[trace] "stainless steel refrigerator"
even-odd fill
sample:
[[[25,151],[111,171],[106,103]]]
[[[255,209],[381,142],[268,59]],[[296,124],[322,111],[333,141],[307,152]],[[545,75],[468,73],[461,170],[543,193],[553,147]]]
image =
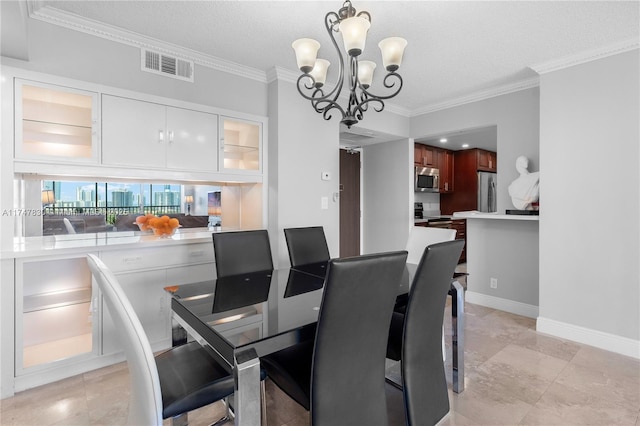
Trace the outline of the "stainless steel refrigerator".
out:
[[[490,172],[478,172],[478,197],[477,210],[481,212],[497,212],[496,200],[497,192],[496,193],[497,177],[496,173]]]

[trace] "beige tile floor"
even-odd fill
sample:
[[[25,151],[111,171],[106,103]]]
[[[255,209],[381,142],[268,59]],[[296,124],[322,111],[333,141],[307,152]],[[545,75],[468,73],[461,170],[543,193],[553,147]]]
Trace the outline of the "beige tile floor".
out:
[[[466,304],[466,370],[465,391],[460,394],[449,392],[451,412],[440,424],[447,425],[640,425],[640,361],[591,347],[547,336],[535,332],[535,320],[476,305]],[[19,393],[1,402],[0,425],[120,425],[125,422],[129,395],[128,372],[125,364],[119,364]],[[309,425],[308,414],[267,380],[267,399],[268,419],[271,426]],[[208,425],[223,415],[223,406],[219,403],[189,414],[190,425]],[[388,385],[387,394],[391,425],[404,424],[401,392]],[[450,359],[450,311],[447,307],[445,326]],[[450,364],[446,366],[450,386]]]

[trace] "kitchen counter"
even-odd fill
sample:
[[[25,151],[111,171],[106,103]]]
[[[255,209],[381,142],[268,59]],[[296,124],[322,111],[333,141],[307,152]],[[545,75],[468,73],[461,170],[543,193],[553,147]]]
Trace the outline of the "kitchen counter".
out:
[[[500,220],[530,221],[539,221],[539,216],[535,215],[512,215],[493,213],[486,213],[475,211],[465,211],[463,212],[456,212],[452,215],[454,219],[477,219]]]
[[[446,220],[450,220],[454,219],[452,215],[438,215],[436,216],[431,216],[425,217],[422,219],[414,219],[414,223],[416,224],[423,223],[434,222]]]

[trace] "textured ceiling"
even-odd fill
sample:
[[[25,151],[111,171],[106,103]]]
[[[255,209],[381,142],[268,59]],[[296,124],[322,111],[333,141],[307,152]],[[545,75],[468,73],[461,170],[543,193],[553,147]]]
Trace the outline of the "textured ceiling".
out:
[[[532,2],[510,1],[353,1],[354,8],[368,11],[373,20],[363,57],[379,61],[378,41],[388,36],[402,36],[409,41],[400,73],[404,79],[403,92],[389,102],[410,112],[501,86],[515,84],[538,76],[529,66],[557,60],[639,37],[639,1],[542,1]],[[334,63],[328,81],[335,81],[337,61],[323,23],[326,12],[335,11],[343,4],[339,1],[148,1],[42,1],[38,3],[172,44],[264,71],[276,66],[296,72],[295,60],[291,42],[299,37],[313,37],[323,44],[319,54]],[[383,75],[380,66],[373,87],[379,87]]]

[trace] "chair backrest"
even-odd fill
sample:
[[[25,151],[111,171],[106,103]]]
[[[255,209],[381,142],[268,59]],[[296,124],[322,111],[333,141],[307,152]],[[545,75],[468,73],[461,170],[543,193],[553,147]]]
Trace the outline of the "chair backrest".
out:
[[[436,424],[449,410],[448,394],[441,346],[443,321],[447,295],[454,272],[464,244],[464,240],[455,240],[429,245],[425,251],[416,271],[410,290],[404,323],[402,354],[402,376],[407,424],[414,425]]]
[[[454,240],[456,233],[456,229],[448,229],[431,227],[413,226],[410,232],[406,248],[408,255],[407,263],[418,264],[422,257],[425,248],[429,245],[441,242]]]
[[[314,350],[311,381],[311,419],[313,425],[350,425],[387,424],[385,385],[385,357],[389,326],[395,299],[406,262],[406,251],[394,252],[330,260],[317,326]]]
[[[330,256],[323,228],[322,226],[316,226],[312,227],[288,228],[284,230],[291,266],[329,261]]]
[[[68,218],[64,217],[66,218],[63,218],[63,222],[68,234],[76,234],[76,230],[75,229],[72,225]]]
[[[267,230],[254,230],[250,231],[241,231],[235,232],[213,233],[213,240],[215,263],[218,278],[223,277],[273,269],[272,255],[269,238]]]
[[[102,293],[103,300],[107,307],[123,344],[129,369],[131,387],[128,424],[133,425],[162,425],[163,420],[162,415],[163,408],[160,384],[157,367],[150,344],[141,324],[130,302],[115,276],[99,258],[92,254],[88,254],[87,259],[89,267]]]

